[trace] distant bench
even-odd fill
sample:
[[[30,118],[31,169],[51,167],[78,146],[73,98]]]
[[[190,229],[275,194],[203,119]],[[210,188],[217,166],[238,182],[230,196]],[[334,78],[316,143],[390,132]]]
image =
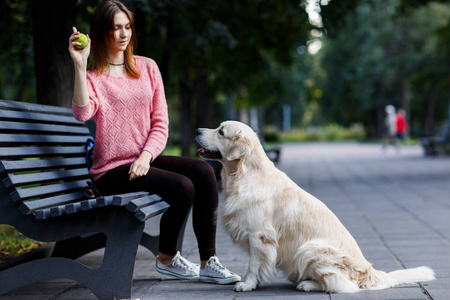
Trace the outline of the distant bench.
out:
[[[281,148],[279,147],[270,147],[270,148],[263,145],[264,150],[266,154],[271,161],[275,163],[278,163],[280,158],[281,150]]]
[[[436,136],[431,137],[427,136],[421,138],[421,143],[424,150],[424,154],[427,156],[431,156],[439,154],[441,152],[450,153],[450,124],[446,124],[437,132]]]
[[[58,107],[0,100],[0,224],[7,224],[11,225],[30,238],[46,242],[56,242],[51,257],[9,265],[5,263],[0,265],[0,295],[23,286],[45,280],[60,278],[72,279],[89,288],[99,299],[130,298],[135,258],[140,244],[157,255],[158,251],[159,236],[151,236],[144,232],[144,221],[164,212],[170,206],[158,196],[142,192],[102,197],[97,195],[88,173],[86,162],[86,140],[92,137],[87,125],[73,118],[71,109]],[[74,259],[104,246],[105,250],[102,266],[98,268],[91,268],[82,264]],[[180,235],[178,243],[180,251],[184,232],[184,228]]]

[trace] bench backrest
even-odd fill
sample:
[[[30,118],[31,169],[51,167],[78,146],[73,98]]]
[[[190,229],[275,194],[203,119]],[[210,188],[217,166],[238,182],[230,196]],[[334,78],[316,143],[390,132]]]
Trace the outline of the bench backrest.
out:
[[[90,188],[88,184],[90,180],[85,157],[86,153],[85,148],[86,140],[92,136],[84,123],[78,121],[73,117],[71,109],[10,101],[0,100],[0,178],[10,191],[10,196],[13,201],[22,203],[20,210],[25,214],[34,214],[39,209],[70,203],[82,199],[86,199],[86,191]]]

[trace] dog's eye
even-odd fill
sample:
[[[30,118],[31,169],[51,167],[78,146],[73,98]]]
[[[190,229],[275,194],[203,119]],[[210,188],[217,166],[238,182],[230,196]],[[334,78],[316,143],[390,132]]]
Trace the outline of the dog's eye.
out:
[[[224,133],[223,128],[220,128],[219,130],[219,134],[223,136],[224,136]]]

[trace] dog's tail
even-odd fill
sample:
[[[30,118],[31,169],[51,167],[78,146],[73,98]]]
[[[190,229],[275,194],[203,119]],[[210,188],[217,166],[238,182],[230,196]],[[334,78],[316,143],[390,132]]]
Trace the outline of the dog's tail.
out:
[[[431,268],[425,266],[400,270],[387,273],[373,269],[366,275],[368,275],[363,282],[359,283],[361,288],[372,289],[382,289],[404,284],[411,284],[426,281],[430,281],[435,279],[435,273]]]

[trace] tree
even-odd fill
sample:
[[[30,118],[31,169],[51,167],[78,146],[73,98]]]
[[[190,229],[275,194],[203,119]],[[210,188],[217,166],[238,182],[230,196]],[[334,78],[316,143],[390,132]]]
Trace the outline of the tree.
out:
[[[75,23],[76,11],[76,0],[67,0],[63,1],[53,0],[32,0],[31,5],[33,28],[33,33],[37,96],[38,103],[69,107],[71,106],[73,87],[73,64],[70,56],[68,52],[68,38],[72,31],[72,27]]]
[[[193,127],[213,127],[213,101],[218,93],[226,93],[230,91],[240,100],[245,97],[247,102],[257,105],[266,105],[277,100],[274,94],[280,90],[275,89],[266,93],[258,93],[262,87],[275,86],[278,79],[271,70],[276,63],[283,68],[288,68],[294,63],[295,48],[305,42],[309,27],[304,10],[294,2],[270,0],[262,1],[189,1],[185,0],[171,1],[148,0],[148,5],[141,10],[148,12],[148,24],[141,24],[143,28],[150,26],[144,31],[151,34],[143,46],[148,48],[151,57],[155,57],[162,67],[162,74],[166,76],[166,82],[175,78],[175,85],[178,90],[181,111],[183,155],[188,155],[192,139]],[[238,92],[245,90],[247,95]]]
[[[166,87],[166,92],[171,110],[181,111],[171,115],[171,136],[180,133],[184,155],[188,155],[195,127],[212,127],[216,121],[215,116],[223,113],[213,111],[220,106],[218,99],[225,93],[236,99],[235,106],[266,106],[278,100],[285,91],[283,83],[287,76],[294,75],[291,71],[294,62],[295,50],[299,45],[305,44],[310,27],[304,9],[299,2],[284,0],[241,1],[199,0],[122,0],[134,12],[138,39],[137,54],[154,58],[159,65]],[[73,67],[67,48],[72,25],[76,25],[80,31],[87,32],[94,7],[102,0],[68,1],[49,0],[15,1],[7,0],[6,8],[1,11],[16,12],[32,31],[34,44],[24,49],[34,53],[37,98],[39,103],[63,106],[70,106],[73,87]],[[8,70],[17,69],[16,65],[27,66],[24,70],[31,70],[32,64],[22,64],[22,53],[9,51],[0,53],[2,71],[8,54],[14,54],[13,62],[7,65]],[[13,40],[15,44],[22,45],[31,40],[30,33],[17,30],[21,35],[17,37],[8,30],[6,40]],[[0,75],[0,96],[3,90],[16,90],[19,83]],[[35,76],[22,72],[25,76],[17,75],[13,78],[26,78],[27,88],[33,87],[28,83]],[[0,24],[14,23],[2,15]],[[9,45],[3,39],[0,45]],[[29,97],[27,101],[33,101],[36,97]],[[33,28],[29,22],[31,16]]]
[[[329,119],[338,119],[344,123],[361,122],[371,129],[372,136],[382,137],[383,128],[384,106],[390,104],[412,111],[412,121],[424,127],[424,98],[433,99],[432,89],[427,82],[441,82],[441,87],[448,76],[447,59],[440,55],[436,46],[438,41],[446,43],[437,33],[448,26],[450,5],[427,1],[427,5],[418,5],[417,1],[407,3],[399,0],[374,0],[361,2],[349,1],[341,1],[337,7],[333,1],[322,9],[327,36],[324,42],[323,56],[321,67],[326,70],[327,76],[323,86],[324,96],[321,100],[323,111]],[[428,120],[433,113],[431,101],[427,101]],[[352,8],[348,11],[342,11],[342,7]],[[338,22],[329,18],[339,18]]]
[[[31,10],[28,4],[24,1],[20,2],[12,1],[2,1],[0,4],[0,27],[2,31],[0,42],[0,98],[20,101],[24,101],[28,99],[35,99],[34,86],[35,87],[33,61],[33,50],[31,34],[32,29],[31,18]]]

